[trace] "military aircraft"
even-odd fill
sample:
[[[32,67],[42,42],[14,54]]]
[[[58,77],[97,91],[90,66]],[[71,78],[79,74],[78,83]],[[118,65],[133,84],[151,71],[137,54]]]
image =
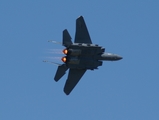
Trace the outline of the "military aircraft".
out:
[[[68,77],[65,84],[64,89],[65,94],[68,95],[69,95],[81,78],[87,70],[92,70],[97,69],[99,68],[97,67],[102,65],[102,61],[116,61],[122,59],[122,57],[118,55],[110,53],[105,52],[105,48],[102,47],[97,45],[98,44],[92,44],[92,42],[87,28],[84,20],[83,16],[80,16],[80,17],[76,19],[76,27],[75,38],[74,43],[72,43],[70,35],[66,28],[63,32],[63,38],[62,45],[66,47],[63,51],[63,53],[66,55],[60,60],[62,60],[64,64],[58,64],[58,68],[54,78],[55,81],[58,81],[65,73],[69,68],[69,70]]]

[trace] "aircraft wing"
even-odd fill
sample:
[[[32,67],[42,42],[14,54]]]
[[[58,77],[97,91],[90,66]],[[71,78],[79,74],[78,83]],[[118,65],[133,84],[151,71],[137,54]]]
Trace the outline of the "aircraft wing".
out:
[[[78,17],[80,18],[77,18],[76,22],[76,26],[75,41],[73,42],[78,43],[87,43],[91,44],[92,42],[87,28],[84,20],[82,16]]]
[[[72,91],[79,81],[86,71],[86,69],[70,69],[69,72],[69,74],[64,87],[64,92],[68,95],[69,95],[71,91]]]

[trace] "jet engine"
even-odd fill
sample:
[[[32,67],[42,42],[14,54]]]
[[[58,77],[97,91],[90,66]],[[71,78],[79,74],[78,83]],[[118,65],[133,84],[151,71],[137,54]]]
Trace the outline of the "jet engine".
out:
[[[67,60],[67,58],[66,57],[62,57],[61,59],[65,64]]]
[[[63,53],[67,55],[69,54],[70,55],[77,56],[81,54],[81,50],[79,49],[65,49],[64,48]]]
[[[79,64],[80,60],[76,58],[70,58],[68,61],[69,64]]]
[[[73,58],[68,58],[65,56],[66,57],[62,57],[61,59],[64,63],[71,64],[79,64],[80,60],[76,58],[72,57]]]

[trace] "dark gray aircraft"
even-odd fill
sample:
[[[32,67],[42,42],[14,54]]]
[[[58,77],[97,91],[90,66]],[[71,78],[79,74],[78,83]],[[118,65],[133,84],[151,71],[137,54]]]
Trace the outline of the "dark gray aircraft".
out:
[[[116,61],[122,59],[122,57],[118,55],[110,53],[104,53],[106,49],[101,47],[96,44],[92,44],[92,42],[88,31],[84,20],[82,16],[80,16],[76,21],[76,27],[75,38],[74,43],[72,43],[71,38],[67,30],[65,29],[63,32],[63,40],[62,45],[66,47],[63,51],[63,53],[67,56],[64,56],[61,60],[65,63],[63,64],[58,66],[58,68],[54,78],[55,81],[58,81],[65,73],[69,68],[69,73],[64,88],[64,93],[65,91],[66,95],[69,95],[86,71],[87,70],[92,70],[97,69],[99,68],[97,67],[102,65],[102,61]]]

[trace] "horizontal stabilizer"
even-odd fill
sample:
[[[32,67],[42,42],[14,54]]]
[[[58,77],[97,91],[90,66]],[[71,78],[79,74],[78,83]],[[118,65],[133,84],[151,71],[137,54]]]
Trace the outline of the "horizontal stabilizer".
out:
[[[68,68],[65,64],[60,65],[62,66],[58,66],[58,68],[54,78],[55,81],[57,81],[64,75]]]
[[[67,47],[68,46],[72,44],[71,37],[66,28],[63,32],[63,45]]]

